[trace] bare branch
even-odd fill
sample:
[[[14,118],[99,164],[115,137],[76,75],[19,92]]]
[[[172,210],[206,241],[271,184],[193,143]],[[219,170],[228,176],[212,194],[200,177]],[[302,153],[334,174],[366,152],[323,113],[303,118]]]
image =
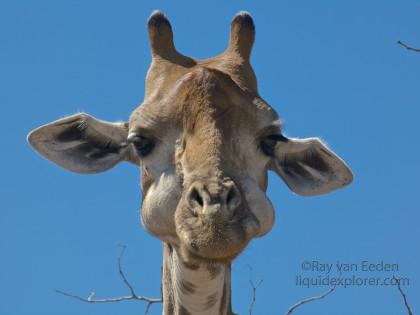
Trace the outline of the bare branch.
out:
[[[118,258],[118,269],[119,273],[127,287],[128,287],[130,291],[132,296],[136,296],[136,294],[132,286],[128,281],[122,269],[122,258],[127,247],[126,245],[121,245],[120,243],[121,250],[120,254]]]
[[[133,295],[109,298],[97,299],[94,298],[95,294],[95,292],[90,292],[87,298],[84,297],[72,294],[60,290],[56,290],[54,291],[58,293],[87,303],[93,304],[96,303],[103,303],[118,302],[132,300],[144,301],[152,304],[155,303],[161,303],[162,301],[161,299],[151,298],[146,297],[142,296],[131,296]]]
[[[123,271],[122,264],[122,258],[124,253],[127,246],[125,245],[118,245],[122,248],[120,254],[118,258],[118,270],[121,277],[126,286],[129,288],[131,295],[108,298],[95,299],[95,292],[90,292],[88,296],[84,297],[72,294],[59,290],[55,290],[56,292],[65,296],[73,298],[83,302],[91,304],[98,303],[109,303],[126,301],[133,300],[148,302],[147,303],[144,314],[145,315],[149,314],[150,307],[154,304],[163,302],[162,293],[160,298],[151,298],[137,295],[134,290],[133,286],[130,284]]]
[[[253,278],[253,270],[251,266],[249,264],[248,267],[250,271],[249,282],[252,288],[252,299],[251,303],[249,307],[249,315],[252,315],[254,306],[256,302],[256,292],[259,286],[262,284],[263,280],[259,280],[255,285]]]
[[[411,47],[407,45],[400,40],[399,41],[398,39],[397,44],[399,44],[408,50],[414,51],[416,52],[420,52],[420,49]]]
[[[336,285],[334,285],[334,286],[324,293],[320,295],[304,299],[298,302],[289,308],[285,314],[286,315],[290,315],[294,310],[303,305],[307,303],[323,299],[324,298],[334,291],[336,287]]]
[[[398,289],[400,293],[403,298],[406,309],[407,309],[408,315],[413,315],[413,314],[409,305],[408,302],[406,295],[402,289],[400,283],[400,278],[396,278],[394,275],[393,279],[396,281]]]

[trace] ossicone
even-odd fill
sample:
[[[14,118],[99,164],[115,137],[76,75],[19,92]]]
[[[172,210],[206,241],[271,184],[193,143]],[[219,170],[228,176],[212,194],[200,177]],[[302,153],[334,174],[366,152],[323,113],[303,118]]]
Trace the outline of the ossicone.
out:
[[[229,46],[227,51],[231,53],[235,53],[241,56],[245,60],[249,60],[251,52],[255,37],[255,26],[253,20],[251,16],[248,12],[242,11],[235,15],[232,21],[231,25],[231,29]]]
[[[148,20],[148,31],[151,45],[152,55],[157,55],[164,56],[171,53],[175,51],[175,48],[173,40],[173,35],[172,28],[169,21],[164,13],[156,9],[151,15]]]

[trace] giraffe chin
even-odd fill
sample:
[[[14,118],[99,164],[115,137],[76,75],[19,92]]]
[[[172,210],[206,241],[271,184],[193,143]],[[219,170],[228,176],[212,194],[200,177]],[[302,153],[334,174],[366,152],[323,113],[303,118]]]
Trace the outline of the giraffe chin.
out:
[[[260,230],[260,224],[256,217],[248,211],[241,211],[247,214],[233,220],[215,219],[210,220],[192,216],[189,211],[177,211],[175,218],[176,224],[175,224],[179,242],[179,247],[181,255],[186,262],[197,262],[228,263],[235,259],[246,247],[253,238],[257,236]]]
[[[225,253],[225,255],[218,256],[210,255],[203,255],[203,252],[197,251],[193,246],[189,246],[183,245],[180,249],[181,258],[185,263],[195,265],[208,265],[227,264],[233,261],[237,257],[238,257],[243,250],[246,246],[246,245],[240,250],[234,253],[229,254]]]

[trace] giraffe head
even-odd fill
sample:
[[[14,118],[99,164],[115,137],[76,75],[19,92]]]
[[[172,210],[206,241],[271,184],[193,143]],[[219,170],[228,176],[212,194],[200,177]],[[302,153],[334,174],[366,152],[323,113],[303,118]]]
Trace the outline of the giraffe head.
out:
[[[221,55],[202,61],[181,55],[175,48],[171,25],[163,13],[154,12],[147,23],[152,53],[152,63],[147,75],[144,101],[131,115],[128,122],[113,123],[102,121],[83,113],[74,115],[37,128],[27,138],[35,150],[53,162],[69,170],[80,173],[98,173],[109,169],[121,161],[128,161],[140,166],[143,197],[141,215],[144,226],[152,234],[175,247],[186,262],[228,262],[235,258],[253,238],[262,236],[269,232],[274,222],[274,210],[266,194],[268,170],[276,172],[293,192],[304,196],[323,194],[347,185],[352,181],[352,174],[346,164],[317,138],[299,139],[288,138],[283,135],[281,121],[278,115],[258,94],[256,79],[249,60],[255,33],[254,24],[249,14],[241,12],[232,21],[229,46]]]

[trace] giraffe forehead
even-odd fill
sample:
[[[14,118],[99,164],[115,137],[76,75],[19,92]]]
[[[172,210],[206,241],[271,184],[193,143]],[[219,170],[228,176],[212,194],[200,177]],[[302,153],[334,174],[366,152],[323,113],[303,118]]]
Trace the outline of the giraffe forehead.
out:
[[[261,99],[243,91],[228,75],[214,69],[200,68],[183,76],[163,97],[146,99],[142,105],[133,112],[130,119],[130,131],[137,129],[161,129],[166,130],[169,126],[177,127],[181,130],[199,128],[207,129],[216,126],[225,130],[235,126],[236,129],[245,128],[252,131],[262,129],[278,120],[278,115],[268,104]]]

